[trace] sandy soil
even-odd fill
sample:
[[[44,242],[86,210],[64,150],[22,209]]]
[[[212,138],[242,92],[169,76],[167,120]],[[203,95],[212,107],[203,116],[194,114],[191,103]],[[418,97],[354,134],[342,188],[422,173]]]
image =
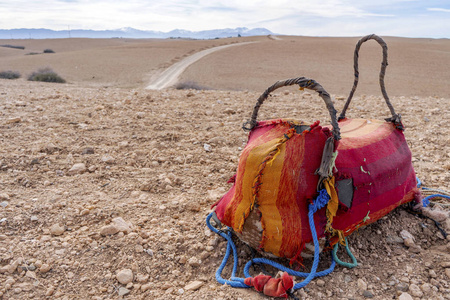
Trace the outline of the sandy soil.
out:
[[[126,53],[135,53],[135,58],[152,48],[153,41],[109,41],[112,45],[96,44],[75,50],[65,50],[48,57],[3,55],[8,49],[0,48],[0,61],[11,67],[36,67],[41,59],[56,64],[51,66],[67,79],[75,78],[67,84],[36,83],[23,80],[0,80],[0,251],[0,298],[9,299],[267,299],[252,290],[240,290],[218,285],[213,277],[225,251],[226,244],[206,229],[204,222],[212,204],[228,190],[227,180],[234,174],[241,149],[245,145],[246,133],[241,130],[242,123],[249,118],[253,105],[261,91],[278,79],[308,74],[289,74],[283,69],[271,80],[266,80],[276,68],[267,59],[284,47],[271,43],[302,43],[283,38],[228,49],[214,53],[191,65],[183,76],[190,79],[194,69],[218,55],[223,59],[232,57],[234,51],[254,51],[260,56],[253,68],[269,72],[261,76],[264,86],[259,92],[216,90],[199,91],[170,89],[159,91],[146,90],[143,77],[140,85],[122,78],[115,84],[108,72],[99,81],[83,80],[90,72],[78,73],[62,62],[72,57],[83,63],[83,53],[98,53],[98,66],[114,69],[115,59]],[[386,217],[352,235],[348,240],[360,266],[351,270],[339,267],[330,275],[314,282],[295,294],[302,299],[396,299],[404,292],[416,299],[450,299],[450,238],[444,239],[432,222],[410,214],[400,207]],[[412,85],[408,94],[390,97],[406,126],[405,135],[412,151],[415,170],[426,186],[448,190],[450,178],[450,130],[449,97],[444,95],[449,85],[437,86],[441,77],[429,77],[436,82],[436,90]],[[322,101],[314,95],[287,88],[278,91],[261,109],[260,118],[292,117],[309,122],[329,120]],[[139,69],[160,67],[208,46],[226,44],[227,40],[209,41],[157,41],[161,56],[157,62],[137,61],[128,65]],[[370,93],[372,82],[361,80],[361,89],[348,112],[348,117],[383,118],[388,116],[388,111],[378,92]],[[311,74],[332,94],[337,110],[341,109],[351,83],[351,74],[342,94],[334,83],[326,84],[328,74],[324,73]],[[388,92],[397,87],[401,92],[411,73],[401,75],[387,75]],[[215,82],[222,89],[234,74],[222,63],[215,68],[220,73]],[[427,48],[426,53],[436,53],[429,60],[434,61],[442,57],[447,41],[432,40],[443,45]],[[249,249],[239,244],[240,268],[251,257]],[[404,229],[415,238],[413,245],[406,244],[399,234]],[[387,40],[393,50],[390,67],[399,63],[394,61],[397,40]],[[310,70],[325,70],[326,64],[317,60]],[[445,229],[450,232],[448,210],[443,213]],[[326,43],[319,43],[317,56],[326,51]],[[351,42],[345,54],[352,53],[355,39],[347,39]],[[249,73],[248,82],[257,82],[256,73]],[[324,254],[321,269],[330,263],[328,256]],[[120,64],[122,74],[135,70]],[[198,289],[191,290],[189,284],[200,281]],[[194,80],[202,84],[202,70]],[[212,151],[206,152],[203,144],[211,144]],[[411,61],[401,68],[413,70]],[[306,272],[312,263],[305,259]],[[101,53],[113,53],[101,60]],[[220,64],[220,58],[209,62]],[[233,61],[240,63],[239,54]],[[378,60],[372,68],[379,68]]]
[[[170,87],[176,85],[179,81],[180,76],[188,67],[206,56],[218,51],[231,47],[236,46],[240,46],[245,45],[252,42],[242,42],[240,43],[236,43],[219,46],[214,47],[203,50],[190,55],[178,62],[173,64],[167,68],[153,81],[145,88],[148,89],[159,90]]]
[[[347,95],[352,85],[353,79],[353,51],[358,38],[325,38],[282,36],[280,40],[275,40],[271,37],[256,37],[234,38],[202,41],[196,40],[165,40],[99,39],[20,40],[0,40],[0,45],[7,44],[26,46],[25,51],[0,47],[0,70],[12,69],[21,72],[24,77],[41,67],[51,67],[69,82],[94,87],[111,87],[142,88],[147,86],[166,68],[199,51],[218,46],[241,42],[256,41],[260,42],[226,49],[211,54],[192,65],[181,76],[181,81],[196,81],[199,85],[221,90],[237,90],[262,91],[276,80],[301,76],[313,78],[317,80],[332,93]],[[450,76],[450,39],[412,39],[385,37],[389,50],[389,65],[386,77],[387,90],[391,96],[427,96],[448,97],[450,90],[447,80]],[[381,59],[381,50],[377,42],[371,41],[364,44],[360,53],[360,82],[359,93],[369,95],[379,95],[378,76]],[[25,55],[31,52],[41,52],[48,48],[54,50],[56,54]]]

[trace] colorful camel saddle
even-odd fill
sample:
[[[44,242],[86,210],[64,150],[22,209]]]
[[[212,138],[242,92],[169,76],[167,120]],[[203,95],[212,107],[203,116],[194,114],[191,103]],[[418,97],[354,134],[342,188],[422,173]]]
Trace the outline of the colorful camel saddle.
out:
[[[411,159],[411,152],[405,139],[400,115],[396,114],[384,89],[384,75],[387,60],[380,73],[381,88],[386,102],[392,114],[391,118],[384,120],[353,119],[345,117],[345,112],[350,102],[357,85],[357,75],[352,91],[338,120],[329,94],[314,80],[302,77],[277,82],[263,93],[255,106],[251,120],[244,124],[244,128],[250,131],[247,144],[240,157],[236,175],[231,179],[232,187],[216,204],[215,213],[219,221],[233,229],[240,239],[260,252],[291,259],[313,255],[312,237],[308,216],[308,206],[318,195],[319,190],[326,189],[330,199],[327,205],[314,215],[314,224],[323,249],[326,240],[329,247],[340,241],[344,243],[345,237],[359,228],[378,220],[400,205],[415,200],[420,201],[420,193],[416,186],[416,178]],[[314,125],[291,119],[257,121],[257,115],[260,107],[271,92],[282,86],[299,85],[300,89],[306,88],[317,92],[324,101],[331,117],[331,125],[321,126],[318,120]],[[367,36],[378,41],[384,47],[384,43],[378,36]]]

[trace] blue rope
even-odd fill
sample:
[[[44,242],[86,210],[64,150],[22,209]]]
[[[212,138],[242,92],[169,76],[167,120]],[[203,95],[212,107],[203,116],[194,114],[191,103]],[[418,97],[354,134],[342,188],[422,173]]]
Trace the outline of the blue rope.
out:
[[[423,204],[423,207],[427,207],[430,203],[430,199],[438,197],[448,199],[450,199],[450,196],[446,195],[438,194],[434,194],[426,197],[422,200]]]
[[[309,205],[309,210],[308,214],[309,222],[314,244],[314,259],[312,268],[310,273],[299,272],[288,268],[280,264],[265,258],[255,258],[247,263],[244,268],[244,273],[245,277],[252,277],[249,272],[250,267],[255,263],[261,263],[270,265],[293,276],[302,277],[306,277],[303,281],[294,285],[293,290],[299,289],[307,285],[312,279],[330,274],[334,270],[336,263],[332,257],[332,263],[330,267],[323,271],[317,272],[319,261],[320,248],[313,217],[315,212],[324,207],[329,202],[329,196],[325,189],[322,189],[314,202]],[[227,284],[233,287],[246,288],[251,287],[244,284],[244,278],[235,277],[238,264],[238,259],[236,247],[232,239],[231,229],[229,229],[227,234],[213,227],[210,223],[213,213],[210,213],[206,219],[206,223],[209,229],[226,239],[228,243],[226,252],[224,258],[215,275],[217,281],[222,284]],[[223,279],[221,274],[229,258],[231,251],[233,251],[234,263],[230,280]]]
[[[300,277],[306,277],[303,281],[294,285],[293,290],[296,290],[305,287],[312,279],[330,274],[334,269],[336,264],[333,259],[330,268],[323,271],[317,272],[319,261],[320,248],[319,244],[313,216],[315,212],[324,207],[328,203],[329,199],[328,192],[323,188],[319,193],[319,195],[313,203],[309,205],[308,218],[314,244],[314,258],[312,267],[310,273],[297,272],[282,265],[265,258],[257,258],[250,261],[245,265],[244,270],[244,275],[247,277],[251,277],[249,270],[253,263],[263,263],[274,267],[286,272],[290,275]]]
[[[430,199],[438,197],[446,199],[450,199],[450,196],[442,194],[432,194],[422,199],[423,207],[427,207],[430,203]],[[422,188],[422,183],[420,179],[417,176],[416,178],[417,184],[417,188],[421,188],[424,190],[430,190],[429,188],[423,187]],[[433,189],[433,191],[441,192],[445,193],[445,191],[437,189]]]
[[[235,277],[238,264],[238,257],[236,247],[232,239],[232,235],[230,230],[226,233],[215,228],[211,225],[210,220],[214,214],[210,213],[206,219],[206,223],[209,229],[227,240],[227,247],[225,255],[215,275],[216,280],[221,284],[226,284],[232,287],[241,288],[251,288],[244,283],[244,279],[242,278]],[[234,262],[231,276],[229,280],[224,279],[221,274],[228,261],[231,251],[233,252]]]

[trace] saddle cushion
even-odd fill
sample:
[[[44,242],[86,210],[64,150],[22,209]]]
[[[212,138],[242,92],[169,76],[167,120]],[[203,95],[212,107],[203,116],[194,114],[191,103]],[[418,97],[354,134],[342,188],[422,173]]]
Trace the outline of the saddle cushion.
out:
[[[331,134],[329,126],[321,127],[318,121],[310,126],[295,120],[281,119],[258,122],[257,126],[250,132],[248,142],[241,155],[232,187],[217,204],[215,212],[220,221],[233,229],[242,240],[257,250],[280,257],[293,258],[310,249],[312,239],[308,218],[308,205],[317,195],[317,187],[319,176],[315,174],[320,165],[324,146],[327,139]],[[339,122],[342,138],[336,145],[337,155],[333,173],[339,201],[338,209],[332,223],[332,228],[342,231],[345,237],[361,226],[371,223],[382,217],[400,204],[413,200],[417,192],[415,175],[411,162],[411,154],[402,132],[394,127],[392,123],[377,120],[345,119]],[[325,229],[327,222],[326,207],[314,214],[315,226],[319,237],[325,237]]]

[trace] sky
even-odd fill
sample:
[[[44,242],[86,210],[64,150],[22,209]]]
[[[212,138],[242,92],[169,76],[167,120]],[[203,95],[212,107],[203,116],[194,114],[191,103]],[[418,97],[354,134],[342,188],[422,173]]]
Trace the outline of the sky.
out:
[[[167,32],[177,28],[195,31],[227,28],[246,27],[251,28],[264,27],[277,34],[312,36],[360,36],[372,33],[388,36],[450,38],[450,0],[289,0],[165,0],[128,0],[124,1],[112,0],[0,0],[0,29],[31,28],[44,28],[56,30],[80,29],[104,30],[130,27],[142,30],[151,30]]]

